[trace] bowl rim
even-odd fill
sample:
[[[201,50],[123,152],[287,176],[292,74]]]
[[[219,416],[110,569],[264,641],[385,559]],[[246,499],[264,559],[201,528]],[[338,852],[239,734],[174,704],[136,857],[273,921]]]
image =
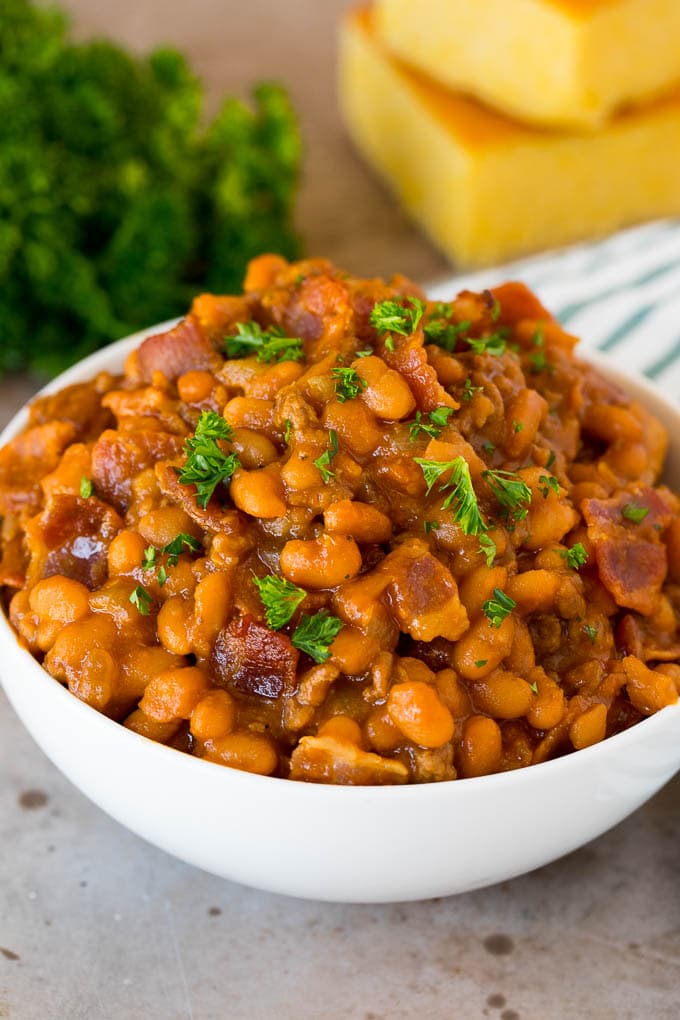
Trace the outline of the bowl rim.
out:
[[[41,684],[71,712],[80,713],[86,726],[88,719],[95,726],[102,726],[115,739],[119,739],[142,752],[145,743],[148,751],[180,768],[199,770],[209,769],[214,777],[222,773],[224,783],[245,783],[261,790],[292,789],[300,796],[311,798],[329,795],[336,798],[376,795],[385,799],[417,796],[460,796],[468,796],[481,787],[490,791],[520,782],[526,782],[581,765],[586,766],[588,761],[635,742],[646,732],[664,726],[680,713],[680,701],[593,745],[538,763],[488,775],[435,782],[361,786],[297,781],[252,773],[193,756],[129,730],[122,725],[71,694],[66,687],[50,675],[22,644],[5,611],[0,608],[0,649],[6,641],[13,652],[20,656],[37,683]],[[181,319],[172,319],[137,332],[112,343],[81,360],[43,386],[15,413],[0,434],[0,448],[21,431],[26,423],[30,404],[39,397],[89,379],[103,371],[120,371],[125,357],[145,338],[172,328]],[[599,352],[586,349],[578,357],[624,388],[630,382],[654,409],[676,419],[680,433],[680,408],[644,377],[629,376],[618,368],[613,360]],[[0,670],[0,685],[6,686]]]

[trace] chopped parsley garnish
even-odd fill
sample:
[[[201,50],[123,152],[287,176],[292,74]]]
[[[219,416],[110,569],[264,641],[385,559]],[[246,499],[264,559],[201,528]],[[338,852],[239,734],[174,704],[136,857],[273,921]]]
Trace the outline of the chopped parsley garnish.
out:
[[[371,348],[367,348],[356,352],[356,357],[361,358],[369,357],[374,353]]]
[[[79,492],[80,498],[87,499],[92,497],[94,492],[94,486],[92,480],[84,476],[80,480]]]
[[[322,609],[313,616],[303,616],[299,624],[292,635],[291,640],[294,647],[307,654],[319,664],[325,662],[330,656],[329,647],[343,626],[342,621],[329,613],[327,609]]]
[[[590,625],[584,625],[582,629],[585,634],[588,638],[591,644],[595,644],[598,634],[598,627]]]
[[[329,438],[329,447],[313,462],[320,472],[324,483],[325,484],[335,477],[335,473],[330,468],[330,464],[337,454],[339,449],[338,438],[337,432],[331,429],[328,434]]]
[[[129,601],[135,606],[140,614],[144,616],[149,615],[153,602],[152,597],[143,586],[139,585],[132,591],[129,597]]]
[[[461,338],[469,345],[473,353],[478,355],[483,354],[487,354],[495,356],[501,356],[506,352],[507,346],[507,331],[504,327],[487,337],[474,338],[466,336]]]
[[[516,606],[516,602],[511,597],[507,595],[500,589],[494,587],[493,597],[484,602],[482,609],[492,627],[498,628]]]
[[[501,313],[501,306],[498,298],[492,295],[493,299],[493,305],[491,309],[491,318],[493,322],[497,322],[499,320]]]
[[[418,327],[425,310],[425,303],[416,297],[410,296],[404,299],[409,304],[404,304],[397,300],[385,300],[376,304],[372,309],[369,320],[372,327],[377,331],[380,336],[390,333],[406,336],[412,335]]]
[[[441,462],[419,458],[414,458],[415,463],[419,464],[423,473],[429,494],[442,475],[450,471],[450,479],[441,486],[440,491],[451,490],[445,498],[440,509],[445,510],[455,503],[454,521],[459,524],[465,533],[471,535],[479,535],[487,529],[481,516],[476,495],[472,483],[468,464],[461,455],[450,462]]]
[[[491,568],[493,566],[497,552],[497,546],[493,539],[486,533],[482,533],[479,537],[480,550],[485,555],[487,567]]]
[[[514,433],[518,433],[522,431],[524,427],[524,423],[520,421],[513,420],[512,424]]]
[[[184,551],[193,552],[199,552],[202,548],[202,543],[192,536],[182,532],[180,532],[174,539],[162,548],[161,552],[168,555],[168,561],[170,566],[176,566],[180,556]]]
[[[434,521],[430,520],[424,520],[423,525],[424,533],[427,534],[433,531],[439,530],[441,526],[439,522]]]
[[[538,685],[536,681],[532,681],[529,685],[532,691],[535,695],[539,695],[539,690]]]
[[[335,381],[335,393],[339,402],[343,403],[348,400],[356,398],[367,385],[367,381],[358,374],[355,369],[351,368],[336,367],[332,370],[331,374]]]
[[[410,424],[409,435],[411,441],[415,441],[421,432],[432,438],[437,439],[441,434],[442,429],[448,424],[448,420],[454,412],[454,409],[446,406],[441,406],[428,413],[426,420],[420,411],[416,412],[415,421]]]
[[[546,498],[551,490],[559,496],[560,486],[558,479],[554,476],[540,475],[538,480],[539,482],[540,491],[544,499]]]
[[[566,560],[568,566],[572,569],[577,570],[587,562],[588,558],[588,554],[582,543],[576,543],[569,549],[560,551],[560,556]]]
[[[288,445],[290,441],[292,433],[292,422],[290,419],[286,419],[284,423],[284,442]]]
[[[424,325],[423,330],[426,340],[440,347],[450,353],[454,351],[458,341],[472,325],[469,319],[459,323],[450,322],[448,318],[452,313],[452,309],[450,305],[437,304],[434,316]]]
[[[384,342],[385,349],[390,352],[393,352],[395,349],[395,344],[394,340],[392,336],[388,336]]]
[[[489,454],[493,454],[495,452],[496,448],[495,444],[491,442],[484,442],[481,447],[483,451]]]
[[[497,500],[508,516],[512,516],[516,520],[521,520],[526,517],[532,496],[531,490],[519,475],[506,471],[489,469],[481,473],[482,477],[492,490]]]
[[[232,428],[220,415],[213,411],[203,411],[197,424],[194,436],[186,440],[184,447],[187,460],[183,468],[178,470],[179,481],[183,484],[195,484],[198,504],[204,510],[219,483],[226,482],[241,465],[235,453],[225,454],[218,445],[218,440],[229,441],[232,436]]]
[[[262,578],[253,575],[252,581],[258,590],[265,612],[265,617],[268,627],[273,630],[278,630],[288,623],[307,594],[305,591],[283,578],[275,575],[268,575]]]
[[[556,455],[554,450],[551,450],[546,465],[547,470],[551,469],[554,464],[556,459]]]
[[[462,392],[462,398],[465,402],[471,400],[474,395],[483,390],[483,386],[474,386],[469,376],[465,380]]]
[[[624,506],[622,510],[622,516],[633,523],[638,524],[642,522],[649,513],[649,508],[645,507],[641,507],[632,502]]]
[[[289,360],[296,361],[304,360],[303,342],[300,338],[287,337],[280,327],[273,325],[264,330],[256,321],[236,324],[237,336],[225,338],[225,352],[228,358],[239,358],[256,353],[258,362],[273,363]]]
[[[156,565],[158,550],[153,545],[149,545],[144,549],[142,563],[142,569],[146,571],[153,569]]]
[[[167,569],[162,564],[158,571],[157,576],[157,580],[160,587],[164,586],[164,585],[168,579]]]
[[[486,665],[487,665],[488,660],[484,659],[479,659],[481,660],[476,660],[474,664],[476,668],[482,668]]]

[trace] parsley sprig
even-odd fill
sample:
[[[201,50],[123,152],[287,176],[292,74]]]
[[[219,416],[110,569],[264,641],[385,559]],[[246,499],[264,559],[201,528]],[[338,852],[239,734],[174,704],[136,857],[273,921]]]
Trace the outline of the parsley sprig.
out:
[[[560,556],[565,560],[569,568],[577,570],[587,562],[588,558],[588,554],[583,544],[579,542],[574,544],[570,549],[560,551]]]
[[[493,492],[496,499],[507,515],[518,521],[526,517],[528,512],[528,507],[531,502],[532,496],[531,490],[520,476],[512,472],[488,469],[482,472],[482,477],[487,483]]]
[[[332,370],[331,375],[335,381],[335,393],[339,402],[342,403],[355,398],[368,386],[367,381],[354,369],[350,367],[337,367]]]
[[[329,467],[339,450],[339,445],[337,432],[332,429],[328,432],[329,442],[329,447],[317,458],[313,462],[320,472],[324,483],[327,484],[331,479],[335,477],[335,472]]]
[[[428,496],[444,473],[451,472],[450,477],[440,488],[440,492],[451,490],[445,498],[440,509],[447,509],[454,504],[454,521],[459,524],[465,533],[471,535],[478,535],[488,529],[482,518],[467,462],[461,455],[448,462],[442,462],[420,458],[413,459],[421,467],[427,487]]]
[[[369,318],[370,325],[377,331],[380,336],[391,333],[403,336],[410,336],[416,331],[425,311],[425,303],[417,297],[410,296],[396,300],[385,300],[374,305]]]
[[[236,323],[237,335],[225,337],[225,352],[228,358],[241,358],[255,353],[258,361],[265,363],[274,363],[288,360],[297,361],[304,360],[303,342],[300,338],[288,337],[280,327],[273,325],[264,329],[256,322]]]
[[[79,490],[79,494],[81,498],[86,499],[91,498],[94,493],[94,485],[91,479],[85,476],[82,476],[80,481]]]
[[[252,579],[258,591],[265,610],[265,619],[268,626],[273,630],[278,630],[288,623],[303,600],[306,596],[306,591],[298,587],[284,578],[276,575],[268,575],[261,578],[254,575]]]
[[[293,646],[310,656],[318,664],[325,662],[330,656],[329,647],[343,626],[342,621],[333,615],[326,609],[322,609],[313,616],[302,616],[300,623],[293,633],[291,639]]]
[[[225,454],[218,444],[218,440],[227,441],[232,438],[232,428],[220,415],[213,411],[203,411],[198,421],[194,436],[186,440],[184,448],[187,460],[184,466],[178,472],[180,482],[187,485],[192,484],[196,486],[197,502],[201,508],[205,509],[217,486],[230,479],[240,465],[236,453]]]
[[[153,598],[143,586],[139,585],[132,591],[129,597],[129,601],[136,607],[140,615],[146,616],[149,615],[153,604]]]
[[[409,431],[409,437],[411,441],[416,441],[421,432],[431,438],[437,439],[440,437],[442,429],[448,424],[449,419],[454,412],[453,408],[447,407],[442,405],[429,412],[426,420],[420,411],[416,411],[415,420],[410,424]]]
[[[649,508],[639,506],[633,502],[625,505],[622,510],[622,516],[633,523],[638,524],[642,522],[649,513]]]
[[[493,628],[498,628],[516,606],[516,602],[499,588],[494,588],[492,597],[484,602],[482,609],[490,624]]]

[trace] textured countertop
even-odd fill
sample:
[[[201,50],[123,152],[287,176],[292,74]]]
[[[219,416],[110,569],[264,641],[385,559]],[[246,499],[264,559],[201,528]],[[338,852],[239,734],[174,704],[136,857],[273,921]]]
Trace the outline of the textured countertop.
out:
[[[501,1020],[560,1020],[570,1018],[675,1020],[680,1013],[680,781],[676,779],[642,810],[593,844],[533,874],[465,896],[408,905],[347,906],[307,903],[252,891],[199,872],[146,845],[92,806],[50,765],[0,697],[0,960],[0,1018],[27,1020],[388,1020],[492,1017]],[[220,0],[196,0],[191,4],[156,0],[67,0],[81,35],[105,31],[140,49],[165,40],[186,48],[214,97],[227,88],[243,93],[248,82],[262,76],[285,78],[301,113],[308,146],[299,222],[310,253],[326,254],[357,273],[385,274],[400,270],[423,282],[444,274],[447,267],[430,245],[411,228],[353,154],[338,122],[333,83],[334,21],[345,4],[339,0],[298,0],[294,5],[255,0],[230,13]],[[22,378],[0,383],[0,421],[6,420],[37,384]]]

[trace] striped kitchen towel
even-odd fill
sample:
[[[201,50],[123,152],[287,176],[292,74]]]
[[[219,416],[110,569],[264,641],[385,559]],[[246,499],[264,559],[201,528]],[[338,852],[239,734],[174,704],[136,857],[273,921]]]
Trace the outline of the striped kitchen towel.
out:
[[[671,398],[680,402],[680,220],[648,224],[622,232],[600,242],[584,244],[561,251],[533,257],[471,274],[453,277],[428,289],[431,297],[442,301],[463,288],[478,290],[510,279],[521,280],[534,289],[545,305],[570,332],[581,338],[584,346],[597,348],[606,353],[625,371],[642,373],[650,378]]]

